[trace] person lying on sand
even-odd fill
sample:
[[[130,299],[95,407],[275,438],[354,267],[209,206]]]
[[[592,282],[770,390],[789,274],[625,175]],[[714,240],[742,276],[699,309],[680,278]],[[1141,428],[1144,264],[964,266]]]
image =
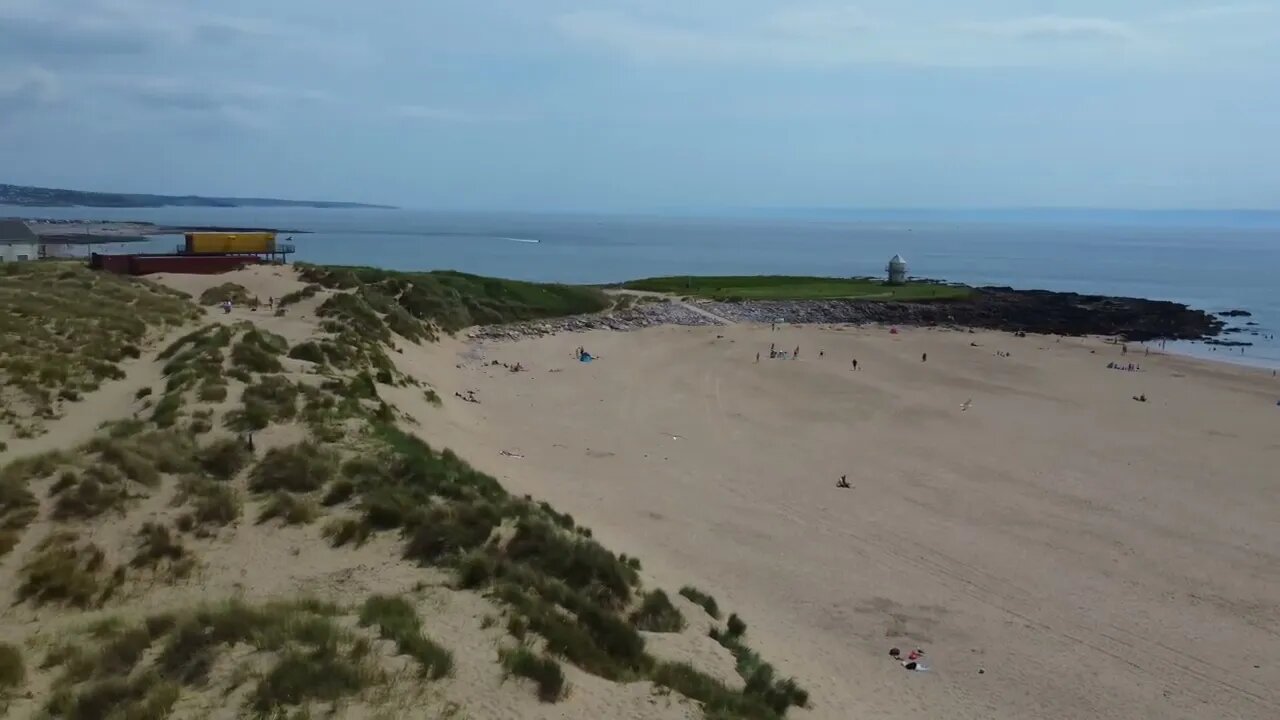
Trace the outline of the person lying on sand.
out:
[[[840,479],[836,482],[836,487],[839,488],[847,489],[851,487],[847,480],[847,475],[841,475]]]

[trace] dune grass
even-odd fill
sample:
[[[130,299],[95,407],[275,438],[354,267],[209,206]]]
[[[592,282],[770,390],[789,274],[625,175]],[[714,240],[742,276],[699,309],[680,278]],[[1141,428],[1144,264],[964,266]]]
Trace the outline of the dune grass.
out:
[[[375,595],[366,600],[360,612],[360,624],[366,627],[373,626],[378,628],[381,637],[395,641],[399,653],[415,658],[419,665],[421,677],[437,680],[452,673],[454,661],[452,653],[423,634],[420,619],[411,604],[402,597]]]
[[[257,520],[259,524],[278,518],[286,525],[296,525],[309,524],[317,519],[321,513],[315,503],[309,499],[286,491],[277,491],[270,496]]]
[[[43,421],[58,414],[58,401],[71,402],[99,387],[102,382],[125,376],[118,364],[129,358],[137,358],[156,333],[189,322],[198,316],[199,310],[179,294],[144,280],[93,271],[76,262],[6,263],[0,287],[0,407],[6,408],[0,420],[22,429],[24,434],[33,435],[43,432]]]
[[[513,649],[500,650],[500,659],[508,673],[529,679],[535,683],[539,699],[544,702],[553,703],[563,698],[565,694],[565,676],[559,663],[550,656],[536,654],[524,645]]]
[[[183,579],[191,575],[196,566],[196,559],[183,545],[180,539],[170,532],[168,528],[158,523],[147,522],[138,530],[136,553],[129,563],[132,568],[149,570],[157,576],[174,580]]]
[[[631,622],[637,629],[652,632],[670,633],[683,631],[686,622],[678,609],[673,606],[665,592],[659,589],[646,593],[640,606],[630,617]]]
[[[971,288],[927,282],[909,282],[902,285],[890,285],[880,279],[792,276],[673,276],[649,278],[624,282],[622,288],[725,301],[746,300],[793,300],[856,299],[909,302],[954,300],[967,298],[973,293]]]
[[[532,283],[483,277],[450,271],[406,273],[359,267],[327,267],[300,265],[303,278],[326,287],[362,292],[365,305],[384,317],[392,316],[397,306],[414,320],[449,334],[473,325],[495,324],[602,311],[610,305],[607,297],[597,289],[577,286]],[[416,335],[428,336],[430,331],[406,329],[409,334],[393,328],[399,334],[412,339]]]
[[[715,598],[693,586],[683,586],[678,593],[699,606],[713,619],[720,619],[720,612]]]
[[[207,289],[201,293],[199,300],[200,304],[206,306],[218,305],[224,302],[229,301],[238,306],[258,307],[259,303],[257,297],[250,294],[244,286],[236,283],[224,283]]]
[[[779,715],[783,715],[791,705],[804,706],[808,704],[809,695],[793,678],[777,679],[775,669],[745,643],[747,624],[736,614],[730,614],[725,631],[713,627],[709,635],[732,652],[736,661],[736,669],[745,682],[743,694],[758,700]]]
[[[0,642],[0,698],[3,698],[4,694],[20,688],[26,680],[26,668],[22,653],[18,647],[7,643]]]
[[[51,717],[75,719],[110,718],[147,720],[166,717],[187,688],[205,687],[217,659],[233,646],[242,645],[275,655],[269,668],[259,677],[245,677],[256,684],[248,691],[244,709],[258,717],[283,717],[293,708],[304,708],[310,703],[332,703],[357,694],[385,679],[371,659],[367,640],[343,628],[338,621],[341,609],[312,599],[254,605],[231,601],[172,614],[154,615],[141,624],[103,623],[89,629],[86,636],[56,648],[45,661],[45,668],[62,668],[44,708]]]
[[[107,587],[103,579],[105,556],[101,549],[91,543],[82,543],[75,533],[59,531],[42,541],[18,573],[19,585],[16,592],[18,601],[30,601],[37,605],[63,603],[82,608],[94,607],[100,602]]]

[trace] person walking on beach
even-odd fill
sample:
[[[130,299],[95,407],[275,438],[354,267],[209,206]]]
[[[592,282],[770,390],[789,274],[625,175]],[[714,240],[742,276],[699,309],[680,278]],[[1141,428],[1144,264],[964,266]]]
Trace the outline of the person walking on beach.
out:
[[[922,353],[922,362],[927,362],[927,353]]]
[[[798,359],[798,357],[800,352],[800,348],[801,347],[797,346],[793,354],[792,359]]]
[[[852,360],[852,369],[855,371],[859,370],[858,369],[858,362],[856,358],[855,358],[853,359]]]
[[[760,354],[761,353],[757,352],[755,358],[755,363],[759,365],[760,358]]]

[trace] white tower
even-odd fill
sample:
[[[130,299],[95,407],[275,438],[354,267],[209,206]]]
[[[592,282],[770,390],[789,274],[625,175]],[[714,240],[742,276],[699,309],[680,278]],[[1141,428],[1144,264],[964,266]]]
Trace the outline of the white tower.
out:
[[[888,275],[888,284],[895,285],[905,284],[907,276],[907,265],[904,259],[899,254],[895,254],[890,260],[886,268]]]

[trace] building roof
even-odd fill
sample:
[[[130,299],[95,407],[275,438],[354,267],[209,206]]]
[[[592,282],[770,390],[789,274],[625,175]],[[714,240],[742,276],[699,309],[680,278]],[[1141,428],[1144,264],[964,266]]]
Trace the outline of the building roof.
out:
[[[25,222],[18,220],[0,220],[0,243],[4,244],[35,243],[39,242],[38,236],[29,228]]]
[[[906,262],[900,254],[896,254],[890,259],[889,264],[892,265],[901,265],[905,266]]]

